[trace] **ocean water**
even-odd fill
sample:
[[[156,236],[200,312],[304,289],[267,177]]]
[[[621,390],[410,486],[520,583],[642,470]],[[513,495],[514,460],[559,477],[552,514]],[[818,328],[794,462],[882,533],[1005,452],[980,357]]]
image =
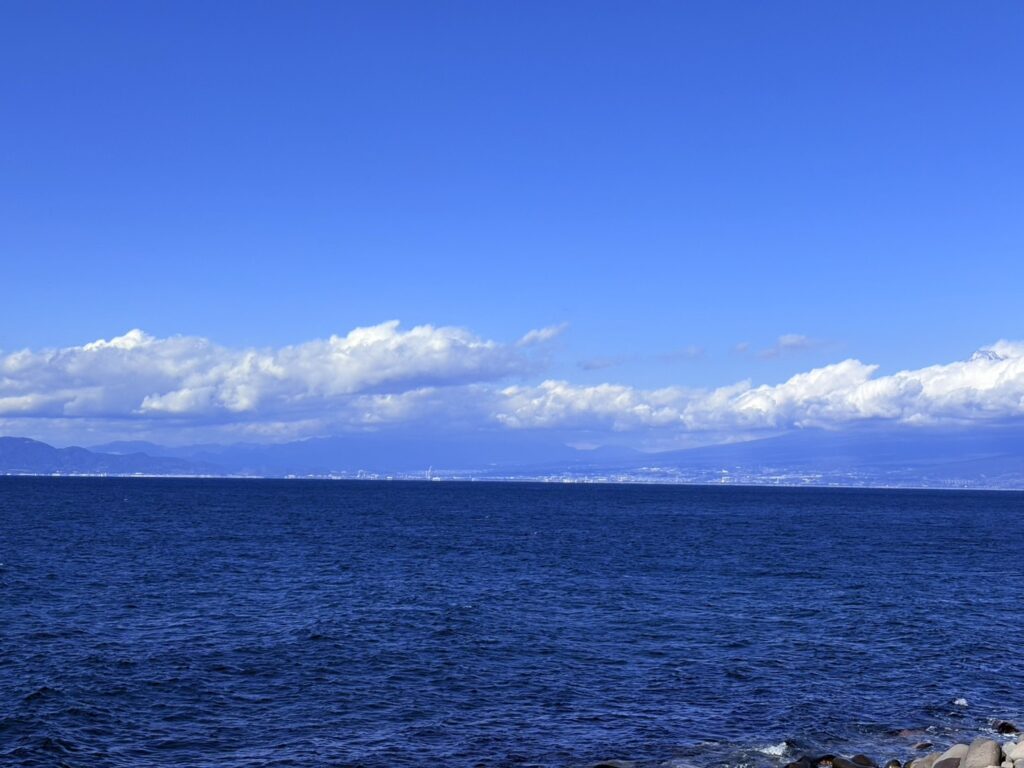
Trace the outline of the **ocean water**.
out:
[[[1024,719],[1024,494],[713,487],[127,479],[0,478],[0,766],[576,766],[612,758],[703,766],[773,766],[804,752],[867,752],[878,759],[909,756],[918,740],[943,745],[990,727],[993,718]]]

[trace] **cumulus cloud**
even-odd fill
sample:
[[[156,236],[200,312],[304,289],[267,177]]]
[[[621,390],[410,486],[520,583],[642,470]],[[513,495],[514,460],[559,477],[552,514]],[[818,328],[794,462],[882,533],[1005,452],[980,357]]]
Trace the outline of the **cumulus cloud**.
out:
[[[778,384],[739,383],[710,390],[676,386],[650,390],[612,382],[587,387],[563,380],[536,381],[548,352],[543,345],[557,335],[559,329],[541,329],[508,344],[484,339],[462,328],[425,326],[403,329],[394,321],[332,337],[279,348],[229,348],[200,337],[157,338],[136,330],[114,338],[62,349],[26,350],[0,355],[0,432],[10,434],[108,436],[147,433],[150,437],[170,436],[280,440],[340,431],[415,426],[432,429],[556,429],[566,433],[611,431],[666,435],[735,435],[800,427],[836,427],[871,420],[905,424],[989,423],[1024,418],[1024,343],[1001,341],[965,360],[880,376],[877,366],[850,359],[800,373]]]
[[[879,420],[908,424],[991,421],[1024,417],[1024,344],[1003,341],[976,354],[968,360],[876,377],[877,367],[852,359],[800,373],[780,384],[755,386],[749,381],[710,390],[675,388],[643,390],[621,385],[576,386],[564,381],[547,381],[535,386],[510,386],[501,391],[506,400],[496,418],[512,428],[548,427],[559,425],[593,428],[602,426],[616,430],[667,428],[683,431],[741,431],[803,427],[836,427],[858,421]]]
[[[518,344],[509,345],[483,339],[461,328],[420,326],[404,330],[395,321],[355,329],[347,334],[276,349],[231,349],[197,337],[156,338],[136,329],[116,338],[68,348],[37,351],[25,350],[0,357],[0,417],[141,418],[294,420],[340,408],[356,410],[368,395],[378,397],[379,412],[395,409],[388,397],[528,374],[536,369],[536,359]],[[551,336],[542,331],[530,339],[531,347]]]

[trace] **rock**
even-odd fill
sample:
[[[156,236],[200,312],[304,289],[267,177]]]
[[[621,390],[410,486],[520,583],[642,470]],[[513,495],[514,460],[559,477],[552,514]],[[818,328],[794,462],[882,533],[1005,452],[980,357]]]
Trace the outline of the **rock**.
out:
[[[635,763],[632,761],[613,759],[611,760],[603,760],[593,765],[592,768],[635,768]]]
[[[911,765],[911,768],[933,768],[934,763],[938,760],[942,753],[934,752],[922,757],[914,760]]]
[[[832,768],[865,768],[849,759],[839,756],[833,757]]]
[[[850,759],[855,763],[866,768],[878,768],[877,764],[873,759],[861,754],[856,754]]]
[[[900,761],[896,759],[892,759],[885,764],[885,768],[902,768],[902,765]]]
[[[1019,760],[1024,759],[1024,740],[1015,744],[1010,744],[1005,747],[1005,753],[1007,758],[1015,763]],[[1015,764],[1014,768],[1017,768]]]
[[[1004,735],[1011,735],[1021,732],[1012,722],[1001,720],[994,722],[994,728],[997,733]]]
[[[1024,768],[1024,759],[1016,759],[1013,764],[1013,768]]]
[[[783,768],[814,768],[815,764],[811,758],[807,756],[802,756],[797,760],[789,763]]]
[[[990,768],[990,766],[999,766],[1002,760],[1001,748],[998,742],[991,739],[978,738],[971,743],[968,753],[963,763],[963,768]]]
[[[968,744],[956,744],[943,753],[933,764],[933,768],[964,768],[963,764],[969,750]]]
[[[818,757],[815,762],[816,768],[832,768],[835,757],[836,756],[829,754]]]
[[[922,741],[915,744],[913,748],[916,750],[921,751],[927,750],[934,745],[930,742],[926,741]]]

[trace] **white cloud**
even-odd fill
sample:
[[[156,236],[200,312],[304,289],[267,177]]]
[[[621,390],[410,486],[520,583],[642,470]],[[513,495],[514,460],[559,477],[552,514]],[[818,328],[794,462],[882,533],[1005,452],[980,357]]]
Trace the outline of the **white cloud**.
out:
[[[555,325],[529,331],[518,341],[518,346],[526,346],[544,343],[553,339],[565,332],[568,327],[568,323],[564,323]]]
[[[767,359],[771,359],[779,357],[785,354],[809,349],[819,345],[816,341],[802,334],[785,334],[778,337],[774,345],[759,352],[757,356]],[[737,349],[741,346],[737,344]]]
[[[1000,342],[966,360],[880,376],[876,366],[851,359],[801,373],[775,385],[756,385],[748,381],[714,389],[677,387],[642,389],[623,384],[577,385],[567,381],[531,381],[548,353],[544,345],[559,329],[533,331],[511,344],[483,339],[462,328],[421,326],[405,330],[391,322],[324,339],[275,349],[232,349],[198,337],[157,338],[138,331],[80,346],[0,355],[0,433],[39,436],[94,436],[94,443],[112,436],[143,435],[165,439],[239,439],[282,440],[346,430],[411,427],[454,430],[493,427],[591,432],[591,441],[602,431],[635,432],[643,436],[714,435],[716,439],[766,430],[811,426],[838,428],[857,421],[878,420],[907,424],[996,422],[1024,417],[1024,343]]]
[[[115,339],[97,341],[81,346],[35,352],[27,350],[0,357],[0,416],[60,417],[266,419],[320,415],[340,406],[350,406],[358,395],[382,395],[502,379],[532,372],[537,363],[526,349],[480,338],[461,328],[422,326],[404,330],[395,321],[356,329],[347,334],[276,349],[230,349],[196,337],[155,338],[135,329]],[[538,344],[551,336],[539,331],[530,344]]]
[[[683,431],[740,431],[814,426],[836,427],[856,421],[881,420],[909,424],[998,420],[1024,417],[1024,344],[1000,342],[965,361],[900,372],[887,376],[875,376],[878,367],[852,359],[799,374],[780,384],[755,386],[746,382],[711,390],[689,390],[682,388],[642,390],[620,385],[575,386],[563,381],[546,381],[536,386],[510,386],[501,391],[506,400],[497,417],[504,425],[516,428],[566,426],[617,429],[668,428]]]

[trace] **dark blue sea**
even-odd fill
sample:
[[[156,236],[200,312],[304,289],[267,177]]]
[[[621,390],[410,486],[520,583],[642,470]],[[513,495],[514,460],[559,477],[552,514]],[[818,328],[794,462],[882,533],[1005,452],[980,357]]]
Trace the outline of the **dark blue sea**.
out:
[[[0,766],[111,766],[577,766],[615,758],[653,765],[773,766],[804,752],[866,752],[877,759],[911,756],[916,741],[940,746],[990,727],[994,718],[1024,719],[1024,495],[1012,493],[529,484],[143,479],[0,478]]]

